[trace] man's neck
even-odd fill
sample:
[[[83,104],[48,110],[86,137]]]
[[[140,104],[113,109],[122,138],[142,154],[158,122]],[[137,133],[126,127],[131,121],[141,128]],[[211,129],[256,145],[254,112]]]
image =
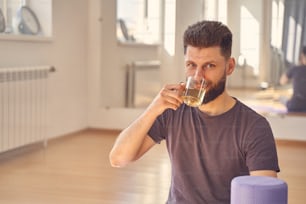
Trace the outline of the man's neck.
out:
[[[226,112],[232,108],[235,105],[236,101],[236,100],[231,97],[225,90],[222,94],[212,101],[206,104],[201,105],[199,108],[201,111],[211,116],[214,116],[222,114]]]

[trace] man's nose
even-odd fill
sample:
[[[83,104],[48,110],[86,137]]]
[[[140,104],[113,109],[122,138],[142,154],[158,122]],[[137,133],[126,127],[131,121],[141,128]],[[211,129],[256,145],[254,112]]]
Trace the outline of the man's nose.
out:
[[[198,66],[194,75],[196,76],[200,76],[204,78],[205,78],[205,70],[203,68],[199,67]]]

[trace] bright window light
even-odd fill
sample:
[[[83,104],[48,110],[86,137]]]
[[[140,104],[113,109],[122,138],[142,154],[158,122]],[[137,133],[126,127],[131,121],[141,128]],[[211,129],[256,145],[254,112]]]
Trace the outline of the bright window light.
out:
[[[278,26],[277,22],[278,10],[278,6],[276,0],[274,0],[272,3],[272,17],[271,34],[271,44],[273,47],[277,47],[277,31],[278,33],[277,24]]]
[[[117,18],[118,22],[117,31],[117,40],[124,42],[133,42],[149,44],[155,44],[160,42],[160,33],[161,11],[160,0],[117,0]]]
[[[208,20],[217,20],[217,4],[218,2],[214,0],[205,0],[204,5],[204,18]]]
[[[272,20],[271,25],[272,23],[271,32],[271,45],[276,48],[281,49],[282,43],[282,36],[283,30],[282,32],[283,27],[284,17],[284,5],[283,1],[275,0],[273,0],[272,5]]]
[[[297,25],[296,33],[295,52],[294,62],[295,64],[299,64],[300,50],[301,41],[302,35],[302,28],[300,24]]]
[[[295,32],[296,24],[295,20],[291,15],[289,18],[289,30],[288,34],[287,49],[286,59],[290,62],[293,63],[294,50],[294,46]]]
[[[259,31],[260,29],[258,20],[256,19],[246,7],[242,6],[241,7],[241,17],[240,21],[241,29],[240,47],[241,53],[245,56],[246,60],[246,62],[249,66],[253,67],[253,71],[254,75],[258,75],[259,73],[259,57],[260,33]]]
[[[175,52],[175,29],[176,19],[175,21],[176,13],[176,0],[165,0],[165,13],[164,32],[164,47],[170,56],[174,56]]]
[[[202,0],[202,1],[204,4],[204,8],[203,13],[204,19],[209,20],[217,20],[222,22],[225,24],[227,24],[227,20],[228,0]]]
[[[227,11],[228,3],[227,5],[228,1],[227,3],[228,0],[219,0],[218,3],[218,20],[224,23],[225,24],[227,24]]]
[[[283,47],[282,46],[283,31],[284,19],[284,10],[285,12],[284,2],[282,1],[280,1],[278,5],[279,6],[278,13],[278,38],[277,43],[279,48]]]

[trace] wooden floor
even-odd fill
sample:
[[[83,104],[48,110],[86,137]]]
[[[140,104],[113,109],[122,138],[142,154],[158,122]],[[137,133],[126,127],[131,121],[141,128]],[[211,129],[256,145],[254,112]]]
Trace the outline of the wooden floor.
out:
[[[127,204],[156,204],[165,203],[168,194],[170,179],[170,166],[166,150],[164,144],[157,145],[140,160],[133,164],[123,169],[117,169],[110,167],[108,159],[108,154],[118,132],[114,131],[88,130],[82,132],[52,140],[49,143],[47,148],[37,147],[23,151],[14,151],[7,154],[0,155],[0,203],[7,204]],[[280,161],[281,171],[278,177],[288,182],[289,192],[289,204],[306,204],[306,144],[282,141],[278,143],[278,152]]]

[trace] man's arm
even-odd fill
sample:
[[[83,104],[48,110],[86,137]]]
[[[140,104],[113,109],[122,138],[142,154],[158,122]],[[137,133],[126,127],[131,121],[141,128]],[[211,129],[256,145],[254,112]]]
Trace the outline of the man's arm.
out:
[[[282,86],[283,85],[287,84],[289,80],[285,72],[283,75],[282,73],[282,75],[279,82]]]
[[[147,135],[147,134],[154,121],[156,117],[148,111],[146,111],[135,121],[128,127],[121,132],[118,137],[111,151],[109,156],[110,158],[110,162],[113,167],[123,167],[132,161],[136,160],[140,157],[156,143]]]
[[[279,170],[277,151],[275,141],[272,130],[269,123],[266,118],[261,118],[261,120],[257,120],[250,132],[253,133],[249,138],[248,145],[248,158],[250,172],[249,172],[251,176],[266,176],[277,177],[277,173]]]
[[[252,176],[267,176],[276,177],[277,179],[277,175],[276,171],[270,170],[258,170],[254,171],[251,171],[250,174]]]
[[[129,163],[138,159],[139,158],[152,147],[156,143],[147,134],[157,117],[164,112],[168,108],[175,110],[180,106],[183,102],[181,95],[183,89],[182,85],[176,84],[178,85],[167,85],[162,89],[142,115],[141,115],[128,127],[121,132],[118,137],[111,151],[109,156],[110,162],[113,167],[124,167]]]

